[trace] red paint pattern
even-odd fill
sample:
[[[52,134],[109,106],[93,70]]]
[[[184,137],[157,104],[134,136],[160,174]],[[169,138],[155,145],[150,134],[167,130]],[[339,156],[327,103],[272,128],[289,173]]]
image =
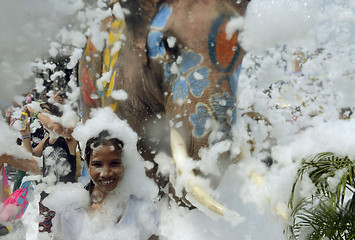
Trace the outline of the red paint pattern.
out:
[[[88,54],[93,52],[94,50],[95,49],[93,44],[90,39],[87,41],[87,44],[85,50],[85,56],[88,55]]]
[[[89,51],[93,51],[94,49],[93,43],[90,41],[88,42],[89,46]]]
[[[83,99],[86,104],[91,107],[95,107],[97,106],[97,102],[89,96],[94,93],[95,93],[95,88],[93,84],[92,78],[91,78],[89,70],[87,68],[83,68],[81,75],[81,79],[82,85],[81,90]]]
[[[238,38],[238,34],[239,33],[235,32],[230,40],[227,40],[227,35],[225,31],[226,27],[227,21],[219,27],[218,32],[216,38],[216,54],[217,60],[222,67],[226,68],[232,63],[234,55],[236,54],[235,50],[237,49]]]

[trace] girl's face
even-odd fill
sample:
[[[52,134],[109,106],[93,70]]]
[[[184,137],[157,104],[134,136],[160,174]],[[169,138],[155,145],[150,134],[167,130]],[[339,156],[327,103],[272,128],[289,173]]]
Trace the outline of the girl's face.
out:
[[[122,178],[124,173],[124,168],[122,164],[121,151],[116,148],[113,144],[106,144],[108,145],[101,146],[91,152],[89,168],[89,173],[91,177],[97,188],[103,192],[109,192],[115,189],[118,184]]]

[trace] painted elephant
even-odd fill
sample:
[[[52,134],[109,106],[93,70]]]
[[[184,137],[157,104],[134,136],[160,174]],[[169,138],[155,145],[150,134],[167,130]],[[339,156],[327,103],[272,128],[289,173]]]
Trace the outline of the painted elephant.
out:
[[[159,148],[164,147],[166,142],[171,142],[171,151],[177,170],[181,173],[184,164],[189,157],[199,160],[199,149],[231,138],[231,129],[236,117],[236,105],[235,98],[238,75],[244,52],[238,43],[238,31],[227,34],[226,25],[233,17],[243,16],[248,1],[216,0],[167,0],[163,1],[145,0],[131,0],[114,3],[111,7],[114,14],[102,21],[101,29],[103,37],[100,41],[96,35],[89,36],[84,54],[79,65],[78,76],[80,81],[83,106],[83,120],[87,119],[91,108],[111,106],[121,119],[126,119],[129,124],[139,135],[138,147],[143,159],[153,162],[154,155]],[[187,184],[186,189],[200,202],[212,210],[223,215],[223,208],[191,180]],[[155,178],[159,185],[165,185],[167,181],[156,174],[157,165],[146,174]],[[123,89],[127,94],[127,98],[123,100],[112,93]],[[124,18],[119,14],[121,9],[126,9]],[[160,135],[151,135],[158,131]],[[164,119],[163,124],[157,124]]]

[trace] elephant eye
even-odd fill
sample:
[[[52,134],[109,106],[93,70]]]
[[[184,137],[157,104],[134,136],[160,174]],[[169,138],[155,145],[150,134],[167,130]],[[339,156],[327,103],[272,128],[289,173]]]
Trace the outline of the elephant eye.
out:
[[[165,34],[163,38],[163,42],[166,52],[171,58],[171,59],[175,60],[179,54],[179,45],[178,41],[175,37],[170,34]]]

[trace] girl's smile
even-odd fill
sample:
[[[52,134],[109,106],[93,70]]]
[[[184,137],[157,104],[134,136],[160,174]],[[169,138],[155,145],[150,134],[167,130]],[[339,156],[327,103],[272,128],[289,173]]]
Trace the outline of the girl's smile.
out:
[[[107,145],[101,146],[96,149],[92,151],[90,159],[91,159],[89,167],[89,172],[91,177],[97,188],[101,191],[105,193],[109,192],[115,189],[118,184],[121,180],[123,176],[124,172],[124,168],[122,164],[121,154],[121,150],[118,150],[112,143]]]

